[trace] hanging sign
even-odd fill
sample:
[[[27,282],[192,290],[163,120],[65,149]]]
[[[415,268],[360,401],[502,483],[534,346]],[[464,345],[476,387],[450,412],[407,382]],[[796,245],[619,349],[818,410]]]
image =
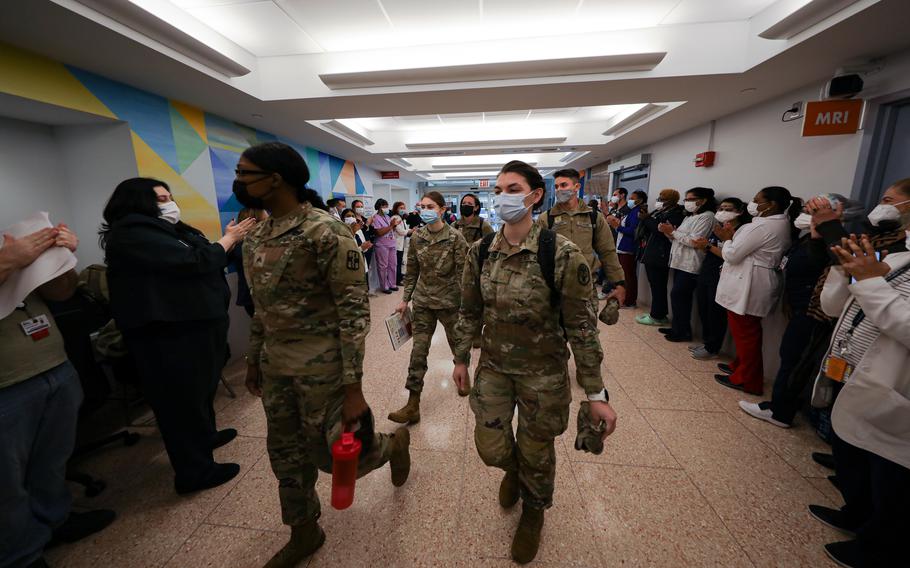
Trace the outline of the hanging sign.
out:
[[[856,133],[859,128],[864,101],[860,99],[816,101],[807,103],[803,121],[802,137],[850,134]]]

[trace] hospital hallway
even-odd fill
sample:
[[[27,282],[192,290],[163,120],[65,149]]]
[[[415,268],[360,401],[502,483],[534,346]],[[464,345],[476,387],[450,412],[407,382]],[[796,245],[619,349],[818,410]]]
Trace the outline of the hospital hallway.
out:
[[[840,539],[840,534],[809,518],[807,504],[842,505],[840,496],[826,478],[829,472],[811,461],[810,452],[828,450],[802,415],[793,429],[784,430],[744,414],[736,403],[741,399],[759,400],[719,386],[713,378],[716,361],[697,361],[687,356],[686,344],[661,341],[657,329],[633,323],[640,310],[623,310],[617,326],[600,325],[605,382],[620,419],[599,457],[575,450],[576,416],[582,393],[573,380],[573,398],[568,431],[558,439],[555,503],[546,516],[540,551],[532,566],[575,567],[642,566],[835,566],[824,554],[823,544]],[[51,550],[46,557],[54,567],[259,567],[286,542],[289,529],[281,524],[276,482],[265,450],[266,422],[261,402],[244,391],[242,362],[229,367],[228,379],[238,395],[234,400],[220,387],[216,404],[219,427],[237,427],[239,438],[216,452],[216,461],[240,463],[242,471],[234,480],[218,488],[184,497],[173,494],[172,474],[158,431],[153,427],[130,428],[143,434],[139,444],[128,450],[107,448],[74,463],[107,481],[108,489],[96,498],[77,497],[77,509],[105,507],[118,510],[117,523],[83,541]],[[388,567],[447,566],[492,568],[510,566],[509,545],[520,514],[520,506],[504,512],[496,502],[501,472],[482,465],[473,442],[474,417],[465,398],[458,398],[451,380],[451,357],[440,325],[433,340],[419,424],[412,426],[412,473],[405,486],[391,486],[388,465],[358,480],[353,507],[340,512],[329,506],[331,477],[321,473],[318,485],[327,542],[303,567],[383,566]],[[393,353],[383,321],[398,302],[398,295],[371,297],[372,329],[367,341],[364,389],[379,431],[390,432],[394,426],[385,416],[406,400],[404,386],[411,343]],[[74,496],[83,488],[72,485]]]

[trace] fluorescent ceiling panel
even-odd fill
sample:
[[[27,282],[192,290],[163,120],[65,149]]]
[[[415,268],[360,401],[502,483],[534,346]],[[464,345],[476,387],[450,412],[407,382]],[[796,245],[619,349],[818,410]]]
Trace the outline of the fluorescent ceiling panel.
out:
[[[499,172],[498,171],[472,172],[465,172],[454,174],[446,174],[444,179],[469,179],[488,178],[492,178],[497,176]]]
[[[262,57],[283,55],[319,53],[324,51],[286,12],[270,1],[260,1],[247,3],[191,8],[187,11],[220,33],[231,39],[255,55]]]
[[[174,15],[164,6],[153,12],[154,5],[148,2],[143,2],[116,0],[76,0],[82,4],[102,14],[195,61],[229,77],[236,77],[248,74],[251,70],[241,63],[215,49],[199,38],[197,29],[189,29],[201,25],[197,22],[187,22],[195,25],[183,29],[170,21]],[[138,4],[149,4],[143,8]]]
[[[302,0],[276,0],[277,5],[283,9],[316,43],[328,52],[374,49],[378,46],[385,46],[387,39],[394,31],[385,18],[376,0],[336,0],[324,1]]]
[[[391,163],[402,168],[407,169],[413,167],[413,164],[409,161],[403,158],[387,158],[386,160]]]
[[[748,20],[778,0],[681,0],[675,7],[660,23],[666,25]]]
[[[477,164],[477,163],[457,165],[446,165],[444,164],[440,165],[434,164],[432,167],[433,170],[450,171],[473,171],[492,166],[500,166],[505,164],[507,160],[500,160],[499,164],[493,164],[485,163]],[[539,162],[533,161],[524,162],[532,166],[536,166]]]
[[[802,0],[795,3],[791,0],[794,5],[804,4],[782,19],[759,34],[762,38],[775,40],[788,39],[857,2],[859,0],[810,0],[806,2]]]
[[[666,52],[643,53],[526,61],[520,61],[420,68],[321,74],[320,78],[327,87],[334,90],[428,84],[439,84],[465,82],[532,78],[643,71],[650,71],[665,58]]]
[[[363,146],[367,146],[375,144],[372,140],[348,127],[336,120],[332,120],[330,121],[322,122],[321,126],[357,143]]]
[[[632,128],[651,116],[666,109],[666,105],[661,105],[648,103],[636,111],[612,125],[602,134],[606,136],[617,135],[627,130]]]
[[[559,159],[560,162],[567,163],[571,162],[580,158],[591,152],[588,151],[575,151],[577,152],[572,152],[566,155]]]
[[[567,139],[563,137],[561,138],[517,139],[505,140],[487,140],[465,141],[421,143],[406,143],[405,146],[409,149],[417,150],[428,149],[455,149],[478,148],[505,146],[523,146],[546,145],[560,144]]]

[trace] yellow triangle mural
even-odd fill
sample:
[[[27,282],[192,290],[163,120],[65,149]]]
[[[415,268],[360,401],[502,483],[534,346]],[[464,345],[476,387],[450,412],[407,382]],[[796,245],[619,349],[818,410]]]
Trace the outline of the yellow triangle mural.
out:
[[[180,207],[182,220],[200,230],[211,240],[216,240],[222,237],[221,225],[217,209],[194,188],[177,172],[154,152],[136,133],[131,131],[135,155],[140,176],[153,178],[161,180],[168,184],[175,199]]]
[[[356,194],[355,171],[354,163],[350,161],[346,161],[340,173],[337,181],[333,189],[334,192],[352,194]]]
[[[14,95],[111,118],[118,118],[104,104],[87,89],[60,63],[18,49],[0,42],[0,91]]]
[[[205,123],[204,112],[200,109],[171,99],[170,104],[176,110],[185,118],[190,125],[199,135],[202,140],[208,143],[206,132]]]

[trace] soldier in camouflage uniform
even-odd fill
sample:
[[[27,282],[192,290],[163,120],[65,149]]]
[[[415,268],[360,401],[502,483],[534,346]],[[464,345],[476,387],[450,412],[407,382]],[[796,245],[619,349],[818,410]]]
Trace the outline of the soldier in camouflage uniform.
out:
[[[497,180],[496,213],[506,224],[494,237],[481,270],[481,242],[471,246],[463,276],[454,379],[457,385],[465,384],[472,339],[484,325],[481,353],[469,402],[476,418],[474,439],[483,463],[506,471],[499,490],[500,506],[511,507],[522,497],[523,512],[512,545],[512,558],[519,563],[529,562],[537,553],[545,508],[551,507],[555,475],[554,439],[566,430],[571,396],[567,367],[567,337],[576,358],[577,380],[591,401],[591,416],[606,423],[604,437],[614,430],[616,417],[607,400],[600,369],[603,353],[599,342],[590,267],[578,248],[569,239],[548,232],[547,237],[555,237],[554,297],[537,258],[543,227],[532,223],[530,208],[543,197],[544,183],[536,169],[519,161],[505,165]],[[516,405],[518,409],[518,431],[513,434],[512,421]]]
[[[593,273],[603,268],[607,279],[613,285],[613,292],[608,296],[617,298],[621,305],[625,300],[625,290],[624,273],[620,264],[612,232],[603,215],[592,209],[577,197],[580,186],[580,175],[575,169],[565,169],[555,172],[554,177],[557,202],[552,208],[539,216],[537,223],[545,228],[550,228],[560,235],[566,237],[579,247]]]
[[[413,234],[408,250],[407,269],[404,279],[404,297],[396,311],[404,314],[409,302],[413,301],[412,325],[413,343],[406,385],[410,395],[406,406],[388,415],[390,421],[406,424],[418,423],[420,419],[419,403],[427,367],[427,357],[437,321],[442,322],[451,351],[455,351],[455,326],[461,301],[460,290],[461,276],[468,247],[461,233],[443,222],[441,216],[445,203],[443,196],[434,191],[426,194],[420,202],[421,220],[426,224]],[[459,395],[467,397],[468,389],[459,389]]]
[[[487,221],[480,216],[480,207],[479,202],[476,196],[472,194],[467,194],[462,197],[460,205],[460,216],[453,226],[461,232],[468,245],[472,244],[488,234],[492,233],[493,229]]]
[[[357,434],[363,444],[357,475],[364,475],[391,460],[392,482],[398,487],[406,481],[410,467],[408,430],[401,428],[393,436],[374,433],[361,388],[365,341],[371,323],[362,254],[346,225],[330,216],[317,193],[304,187],[309,175],[303,158],[287,145],[271,142],[248,148],[238,163],[234,192],[241,204],[270,210],[273,214],[246,237],[243,254],[244,267],[255,305],[248,355],[247,387],[253,394],[262,396],[268,424],[267,450],[278,484],[283,522],[293,527],[290,542],[269,561],[267,568],[292,567],[321,546],[326,538],[318,523],[320,504],[315,488],[319,469],[330,474],[332,463],[330,447],[341,435],[343,428],[361,424]]]

